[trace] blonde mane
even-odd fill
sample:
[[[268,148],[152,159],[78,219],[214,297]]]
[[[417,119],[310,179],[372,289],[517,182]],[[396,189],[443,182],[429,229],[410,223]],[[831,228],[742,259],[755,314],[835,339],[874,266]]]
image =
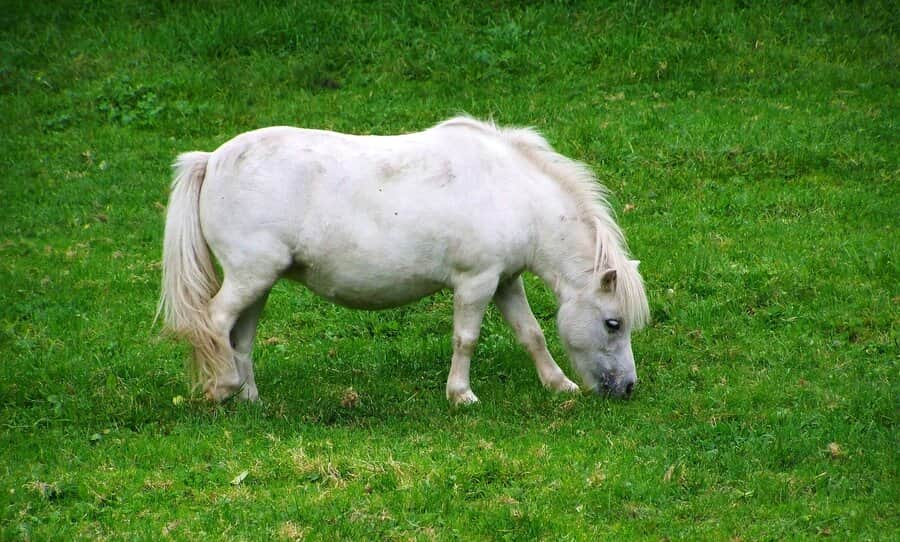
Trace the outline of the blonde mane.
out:
[[[607,199],[608,191],[601,185],[592,171],[586,164],[566,157],[556,152],[541,134],[533,128],[500,127],[491,121],[485,122],[466,116],[460,116],[443,122],[437,126],[463,126],[500,136],[530,162],[558,183],[575,201],[583,222],[592,225],[596,231],[596,251],[594,267],[594,274],[606,269],[615,269],[617,273],[617,297],[626,317],[635,329],[643,327],[649,320],[649,308],[642,279],[637,268],[637,262],[631,260],[623,232],[615,221],[614,213]]]

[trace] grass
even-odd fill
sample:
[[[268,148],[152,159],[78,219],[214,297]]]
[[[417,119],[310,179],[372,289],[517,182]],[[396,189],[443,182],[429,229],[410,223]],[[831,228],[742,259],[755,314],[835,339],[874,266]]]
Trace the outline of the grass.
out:
[[[0,539],[545,539],[649,538],[670,539],[894,539],[898,538],[898,208],[898,12],[890,3],[687,3],[677,8],[648,3],[386,2],[309,3],[11,2],[0,11],[0,161],[0,353]],[[648,284],[654,324],[633,338],[641,386],[631,402],[553,395],[541,389],[530,363],[492,308],[473,365],[473,388],[483,402],[470,409],[451,410],[442,395],[450,354],[451,297],[444,293],[406,308],[370,314],[336,308],[292,284],[277,285],[262,322],[256,355],[262,405],[211,405],[188,395],[182,365],[186,347],[160,338],[151,324],[158,288],[162,217],[174,155],[191,149],[211,150],[239,132],[278,123],[378,134],[419,130],[458,112],[539,128],[561,152],[589,163],[608,188]],[[571,376],[553,327],[555,303],[548,289],[530,276],[526,286],[553,350]]]

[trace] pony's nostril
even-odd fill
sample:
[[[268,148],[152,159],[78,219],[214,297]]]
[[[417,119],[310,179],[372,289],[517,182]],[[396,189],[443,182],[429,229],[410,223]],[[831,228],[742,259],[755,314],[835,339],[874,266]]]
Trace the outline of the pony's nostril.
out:
[[[626,397],[631,395],[634,387],[634,383],[633,382],[629,382],[626,386],[624,392],[625,390],[625,395]]]

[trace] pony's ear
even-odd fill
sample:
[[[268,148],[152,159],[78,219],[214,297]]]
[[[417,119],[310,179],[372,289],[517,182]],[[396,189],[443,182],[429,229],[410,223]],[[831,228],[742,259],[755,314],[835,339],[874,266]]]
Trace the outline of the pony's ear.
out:
[[[600,274],[597,287],[599,292],[606,293],[611,293],[615,292],[616,286],[617,273],[615,269],[607,269]]]

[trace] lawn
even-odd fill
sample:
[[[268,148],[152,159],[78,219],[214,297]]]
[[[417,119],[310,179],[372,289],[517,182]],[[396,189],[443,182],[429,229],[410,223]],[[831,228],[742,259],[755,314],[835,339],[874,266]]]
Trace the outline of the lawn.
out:
[[[898,316],[900,312],[900,242],[898,10],[891,2],[840,3],[696,2],[669,8],[658,2],[311,2],[307,3],[7,1],[0,13],[0,161],[0,539],[446,540],[783,539],[896,540],[900,535]],[[536,126],[560,152],[589,164],[606,187],[647,283],[653,323],[632,338],[641,382],[632,400],[555,395],[541,388],[531,363],[493,307],[487,315],[471,372],[479,405],[451,409],[443,395],[451,350],[452,297],[446,292],[401,309],[365,313],[332,306],[291,282],[277,285],[262,320],[255,356],[261,403],[213,405],[189,393],[184,368],[187,346],[160,336],[152,321],[159,287],[161,241],[171,162],[180,151],[211,150],[240,132],[277,123],[374,135],[417,131],[462,111],[503,124]],[[547,286],[531,275],[525,285],[554,355],[573,378],[554,327],[556,302]]]

